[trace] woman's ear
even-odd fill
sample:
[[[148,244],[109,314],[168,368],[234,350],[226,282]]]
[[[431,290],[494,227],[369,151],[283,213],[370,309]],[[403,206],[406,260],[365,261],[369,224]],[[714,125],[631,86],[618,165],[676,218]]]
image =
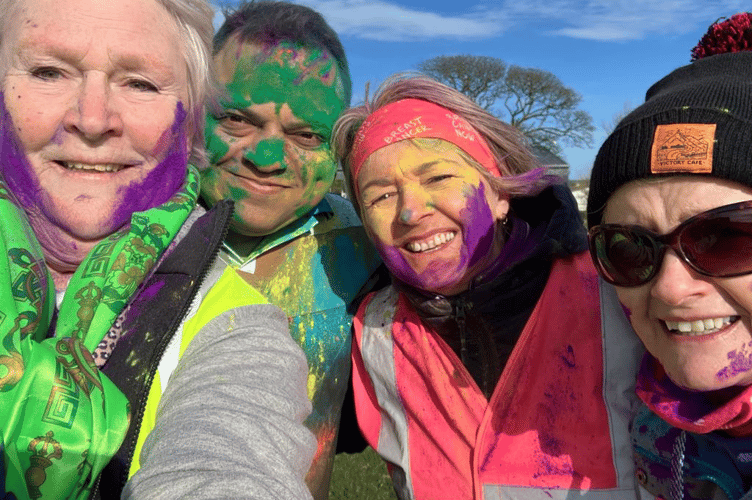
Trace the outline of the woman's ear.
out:
[[[490,203],[490,207],[495,220],[500,221],[504,221],[507,217],[510,207],[510,199],[508,194],[499,192],[492,188],[492,193]]]

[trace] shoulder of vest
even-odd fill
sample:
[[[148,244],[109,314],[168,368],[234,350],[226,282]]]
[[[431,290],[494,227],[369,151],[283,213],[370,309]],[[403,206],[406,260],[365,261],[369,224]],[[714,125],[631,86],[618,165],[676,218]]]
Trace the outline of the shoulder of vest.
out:
[[[325,199],[332,212],[323,213],[317,216],[319,220],[313,230],[315,234],[334,230],[353,229],[357,232],[365,233],[362,227],[362,223],[359,218],[351,202],[339,196],[330,193],[326,195]]]
[[[386,327],[391,328],[392,323],[396,310],[399,297],[399,292],[392,286],[387,286],[371,295],[365,309],[364,318],[364,328],[381,328]]]

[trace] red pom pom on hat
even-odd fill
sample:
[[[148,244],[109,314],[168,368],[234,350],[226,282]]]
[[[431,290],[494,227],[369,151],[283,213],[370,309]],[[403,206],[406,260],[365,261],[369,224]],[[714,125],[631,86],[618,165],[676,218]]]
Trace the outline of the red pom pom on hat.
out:
[[[752,50],[752,13],[746,12],[738,13],[723,21],[719,20],[713,23],[691,52],[691,61],[695,61],[702,58],[718,54]]]

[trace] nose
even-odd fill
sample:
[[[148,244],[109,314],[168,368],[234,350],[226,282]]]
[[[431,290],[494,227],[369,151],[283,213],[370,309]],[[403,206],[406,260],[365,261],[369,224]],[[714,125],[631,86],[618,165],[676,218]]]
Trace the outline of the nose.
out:
[[[660,270],[652,282],[650,295],[668,305],[677,306],[683,305],[688,299],[705,294],[712,285],[702,276],[692,269],[672,250],[668,249],[665,254]]]
[[[276,172],[285,171],[287,167],[285,160],[284,139],[274,136],[267,136],[256,143],[255,147],[251,146],[247,148],[243,155],[244,159],[250,162],[259,170],[263,172]]]
[[[431,214],[434,210],[432,199],[422,187],[409,185],[403,187],[400,194],[399,211],[399,222],[406,225],[416,225],[425,217]]]
[[[97,141],[112,135],[119,135],[123,129],[123,123],[120,114],[114,109],[107,75],[100,73],[85,73],[79,88],[76,102],[69,109],[64,117],[64,126],[67,131],[80,134],[88,141]]]

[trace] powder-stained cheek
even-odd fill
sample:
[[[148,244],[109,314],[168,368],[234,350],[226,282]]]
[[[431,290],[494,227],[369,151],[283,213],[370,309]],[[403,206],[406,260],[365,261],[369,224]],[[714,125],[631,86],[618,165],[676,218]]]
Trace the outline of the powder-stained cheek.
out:
[[[301,166],[300,176],[302,184],[307,187],[301,199],[301,204],[296,211],[296,216],[300,217],[312,209],[328,191],[334,180],[337,165],[333,158],[331,151],[327,148],[326,150],[322,150],[301,154],[297,160]]]
[[[206,119],[205,133],[206,139],[206,149],[209,154],[209,161],[210,165],[215,165],[229,153],[230,145],[221,137],[216,133],[220,126],[218,121],[213,116],[209,115]]]
[[[41,194],[39,184],[26,157],[25,151],[15,130],[10,114],[5,105],[4,93],[0,92],[0,171],[10,190],[17,198],[22,206],[27,209],[41,204],[40,198]]]
[[[368,233],[378,253],[389,270],[397,279],[407,284],[420,289],[425,289],[426,284],[409,264],[397,248],[384,243],[370,231]]]
[[[143,180],[134,182],[118,190],[121,201],[119,206],[115,210],[111,219],[112,227],[120,227],[128,223],[133,213],[143,211],[161,205],[167,201],[178,191],[185,179],[189,154],[187,145],[186,122],[187,113],[180,101],[176,108],[174,121],[170,129],[165,131],[159,139],[154,152],[160,156],[165,156],[146,176]]]
[[[718,381],[726,381],[740,374],[748,372],[752,369],[752,342],[744,344],[738,349],[733,350],[727,353],[728,365],[715,374]]]
[[[483,259],[487,257],[493,246],[495,233],[495,220],[485,196],[485,185],[481,182],[477,188],[472,186],[467,197],[467,206],[459,213],[463,226],[465,248],[467,248],[469,261],[465,264],[471,268]]]
[[[495,234],[495,220],[485,197],[484,185],[481,183],[478,187],[472,186],[462,192],[467,200],[466,206],[460,211],[463,236],[463,244],[456,259],[452,262],[441,260],[433,261],[420,273],[411,267],[398,248],[381,242],[371,229],[367,229],[369,235],[386,266],[396,278],[414,287],[429,291],[455,285],[468,277],[471,267],[487,257],[492,248]],[[389,228],[389,222],[370,216],[366,221],[366,225],[370,227]],[[410,216],[404,212],[399,214],[400,218]]]

